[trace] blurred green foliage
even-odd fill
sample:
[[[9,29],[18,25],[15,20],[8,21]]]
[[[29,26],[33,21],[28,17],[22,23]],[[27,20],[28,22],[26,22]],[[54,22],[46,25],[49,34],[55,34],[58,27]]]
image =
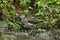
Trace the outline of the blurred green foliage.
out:
[[[35,9],[32,8],[30,5],[31,0],[19,0],[18,3],[20,4],[18,6],[19,6],[24,9],[23,13],[25,16],[30,16],[30,14],[29,14],[29,8],[32,9],[33,11],[35,11],[34,14],[32,17],[34,16],[35,18],[37,18],[43,21],[43,22],[40,22],[40,24],[37,24],[37,26],[36,27],[41,28],[42,26],[44,28],[46,27],[46,28],[49,28],[52,27],[53,28],[57,20],[60,19],[60,0],[36,0],[36,2],[34,3],[34,7],[36,7],[37,4],[37,8]],[[13,0],[0,0],[0,9],[3,10],[3,13],[5,14],[7,13],[11,15],[12,18],[15,20],[14,18],[16,17],[16,10],[15,10],[15,6],[13,5]],[[19,24],[12,22],[9,21],[8,18],[4,19],[5,21],[8,22],[8,24],[12,25],[14,28],[19,29],[20,27]],[[31,14],[33,14],[32,12]],[[29,3],[27,4],[27,3]],[[36,10],[36,11],[35,11]],[[7,19],[7,20],[6,19]],[[8,21],[7,21],[8,20]]]

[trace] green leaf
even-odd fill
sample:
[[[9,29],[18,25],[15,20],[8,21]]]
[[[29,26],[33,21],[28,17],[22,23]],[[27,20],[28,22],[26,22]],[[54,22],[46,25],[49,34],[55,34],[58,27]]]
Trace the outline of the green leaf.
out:
[[[19,24],[15,24],[15,27],[16,29],[20,29],[21,27]]]
[[[16,10],[12,10],[11,13],[12,17],[14,18],[16,15]]]

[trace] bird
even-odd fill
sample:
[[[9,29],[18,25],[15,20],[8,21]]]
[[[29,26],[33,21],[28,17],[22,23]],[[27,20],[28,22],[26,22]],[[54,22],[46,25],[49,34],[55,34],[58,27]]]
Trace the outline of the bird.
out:
[[[35,24],[39,23],[39,20],[34,18],[28,18],[24,16],[26,15],[21,15],[23,16],[19,16],[21,17],[22,21],[24,24],[24,25],[28,25],[31,26]]]
[[[16,14],[18,19],[21,20],[23,24],[27,26],[28,25],[32,26],[32,25],[39,23],[39,20],[34,18],[29,18],[24,15],[23,15],[24,10],[18,6],[18,2],[16,0],[14,0],[14,6],[15,6],[16,10],[17,13]],[[34,4],[35,3],[35,0],[31,0],[31,6],[33,6],[32,4]],[[32,2],[32,1],[34,1]],[[34,2],[34,3],[33,2]]]

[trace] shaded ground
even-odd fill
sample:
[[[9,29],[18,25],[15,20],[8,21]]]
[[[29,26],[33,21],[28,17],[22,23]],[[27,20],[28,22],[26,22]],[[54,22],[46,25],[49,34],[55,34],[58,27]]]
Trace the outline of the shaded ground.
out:
[[[8,27],[5,25],[8,25],[2,22],[0,22],[0,40],[60,40],[60,29],[55,29],[54,31],[41,29],[37,30],[31,30],[28,32],[20,32],[10,31],[6,31],[6,27]],[[4,25],[3,26],[3,24],[4,24]]]

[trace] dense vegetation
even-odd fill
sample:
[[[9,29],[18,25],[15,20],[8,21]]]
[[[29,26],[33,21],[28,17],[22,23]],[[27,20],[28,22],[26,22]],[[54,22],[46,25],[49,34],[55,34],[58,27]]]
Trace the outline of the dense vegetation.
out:
[[[8,25],[8,29],[13,30],[11,29],[15,30],[26,29],[28,30],[29,29],[36,29],[40,28],[45,29],[53,29],[51,30],[58,28],[60,28],[59,25],[60,27],[60,0],[0,0],[0,20],[6,22]],[[31,24],[28,25],[25,25],[26,23],[27,20],[27,24],[29,22],[35,25],[32,26],[28,26]],[[25,19],[26,17],[26,20]],[[22,21],[22,19],[23,19],[23,20]]]

